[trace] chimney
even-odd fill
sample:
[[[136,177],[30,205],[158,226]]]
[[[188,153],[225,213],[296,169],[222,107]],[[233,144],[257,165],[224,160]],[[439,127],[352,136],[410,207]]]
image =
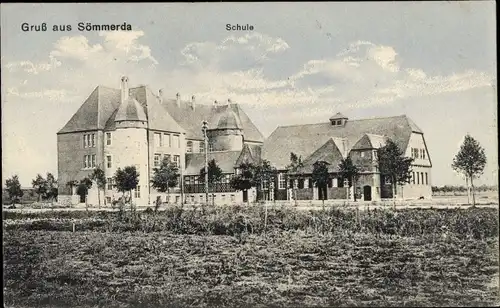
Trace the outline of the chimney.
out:
[[[159,89],[158,93],[159,101],[162,102],[163,102],[163,90],[161,89]]]
[[[228,105],[231,105],[232,104],[232,100],[229,98],[227,101]]]
[[[180,93],[177,93],[176,96],[176,101],[177,107],[180,107],[181,100],[180,99]]]
[[[195,97],[196,96],[192,95],[191,106],[193,110],[195,110],[196,104]]]
[[[121,79],[121,102],[123,102],[127,100],[129,96],[128,78],[129,77],[123,76]]]
[[[214,102],[214,107],[218,108],[216,107],[218,107],[218,102],[216,99]]]

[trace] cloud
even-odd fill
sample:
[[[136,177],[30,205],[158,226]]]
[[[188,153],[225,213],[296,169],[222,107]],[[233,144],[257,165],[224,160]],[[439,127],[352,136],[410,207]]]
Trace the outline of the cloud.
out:
[[[48,62],[44,62],[34,63],[31,61],[26,60],[22,61],[16,61],[10,62],[5,65],[8,71],[12,73],[22,71],[27,73],[36,75],[44,71],[49,71],[61,66],[61,62],[54,57],[50,56]]]

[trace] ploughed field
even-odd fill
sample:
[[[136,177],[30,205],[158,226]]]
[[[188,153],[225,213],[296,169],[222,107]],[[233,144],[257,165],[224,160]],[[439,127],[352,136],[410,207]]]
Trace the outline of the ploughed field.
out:
[[[231,207],[188,210],[172,208],[159,212],[77,212],[3,213],[4,243],[4,300],[7,307],[266,307],[363,306],[494,306],[499,304],[498,270],[498,208],[454,209],[419,209],[356,211],[334,209],[307,212],[284,208],[269,210],[267,215],[262,207]]]

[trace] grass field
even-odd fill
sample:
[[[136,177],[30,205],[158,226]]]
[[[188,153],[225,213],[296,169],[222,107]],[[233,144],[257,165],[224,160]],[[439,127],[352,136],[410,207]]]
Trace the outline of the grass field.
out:
[[[498,271],[498,209],[373,211],[365,212],[331,210],[324,212],[299,212],[289,209],[269,210],[267,227],[263,210],[258,208],[246,208],[187,211],[177,208],[163,212],[135,215],[128,213],[88,212],[4,213],[4,300],[8,307],[283,307],[344,306],[491,306],[499,305]],[[71,232],[74,222],[76,232]]]

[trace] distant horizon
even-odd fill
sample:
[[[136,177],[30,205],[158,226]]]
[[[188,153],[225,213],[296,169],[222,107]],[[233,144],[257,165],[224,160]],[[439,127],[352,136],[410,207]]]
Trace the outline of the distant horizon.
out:
[[[486,168],[476,184],[498,185],[496,18],[495,1],[454,2],[282,3],[121,3],[1,4],[2,144],[2,182],[18,173],[22,186],[28,186],[36,174],[57,173],[57,133],[98,85],[120,90],[120,77],[126,75],[132,84],[147,85],[153,92],[162,89],[164,96],[175,98],[176,92],[188,100],[194,94],[198,103],[231,100],[241,106],[266,138],[279,126],[327,123],[330,116],[339,111],[352,120],[406,115],[422,129],[432,162],[431,186],[462,185],[466,181],[450,167],[467,132],[484,147],[487,158]],[[127,31],[100,31],[124,23]],[[253,26],[240,30],[227,29],[227,24]],[[89,23],[89,32],[77,25]],[[65,25],[64,31],[53,31],[60,25]],[[45,23],[46,30],[35,31]]]

